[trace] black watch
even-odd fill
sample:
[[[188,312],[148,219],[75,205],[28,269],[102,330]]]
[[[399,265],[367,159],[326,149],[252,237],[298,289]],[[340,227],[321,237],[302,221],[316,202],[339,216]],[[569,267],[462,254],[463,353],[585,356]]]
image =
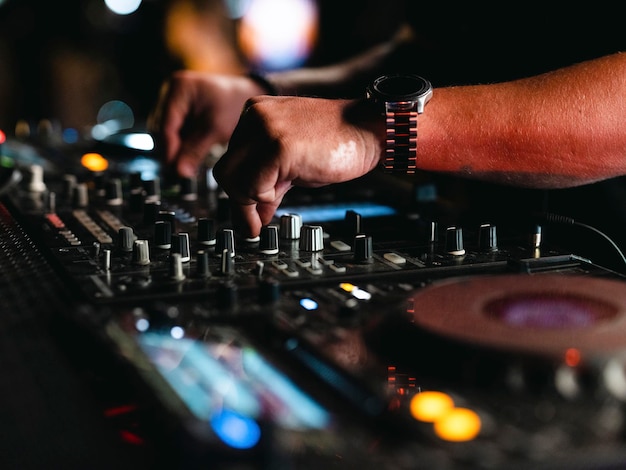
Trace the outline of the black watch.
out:
[[[417,75],[386,75],[378,78],[367,88],[366,93],[367,99],[375,103],[386,117],[386,146],[383,167],[386,172],[410,174],[415,173],[416,169],[417,147],[417,116],[423,112],[426,104],[431,98],[433,94],[433,88],[429,81]]]

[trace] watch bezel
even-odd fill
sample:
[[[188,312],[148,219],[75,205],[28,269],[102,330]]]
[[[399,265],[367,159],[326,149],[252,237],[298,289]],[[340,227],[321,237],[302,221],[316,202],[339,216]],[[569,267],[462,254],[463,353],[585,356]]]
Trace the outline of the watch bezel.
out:
[[[423,98],[428,98],[428,94],[432,94],[432,86],[430,82],[424,78],[418,75],[395,74],[391,75],[384,75],[373,81],[367,90],[368,97],[380,102],[388,103],[391,102],[413,102],[418,101]],[[385,88],[393,84],[400,81],[404,90],[395,92]],[[412,82],[416,86],[406,86]]]

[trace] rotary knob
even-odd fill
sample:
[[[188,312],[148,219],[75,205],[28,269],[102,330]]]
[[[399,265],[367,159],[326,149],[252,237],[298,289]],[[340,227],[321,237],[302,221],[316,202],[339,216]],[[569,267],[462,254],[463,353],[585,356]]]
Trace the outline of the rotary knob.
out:
[[[302,217],[298,214],[291,213],[282,215],[280,219],[280,234],[283,239],[292,240],[296,240],[300,238],[300,234],[302,225]]]
[[[155,246],[161,249],[170,249],[171,247],[172,231],[171,224],[166,221],[160,220],[155,222],[154,227],[154,242]]]
[[[456,256],[461,256],[465,254],[464,244],[463,243],[463,232],[461,227],[448,227],[446,233],[446,252],[451,255]]]
[[[211,219],[203,218],[198,219],[197,236],[198,243],[205,245],[211,246],[216,244],[215,222]]]
[[[493,252],[498,250],[497,239],[496,226],[491,224],[482,224],[479,229],[479,233],[478,238],[479,249],[484,252]]]
[[[302,225],[299,246],[299,250],[310,252],[317,252],[323,250],[324,246],[323,241],[323,230],[321,226],[311,225]]]
[[[279,252],[278,239],[278,226],[274,225],[267,225],[262,227],[260,232],[259,251],[264,254],[271,255],[277,254]]]
[[[171,247],[170,252],[180,254],[181,262],[185,263],[190,261],[190,250],[189,233],[179,233],[171,236]]]
[[[225,250],[229,253],[230,257],[235,257],[235,253],[234,232],[232,229],[222,229],[217,233],[216,242],[216,254],[221,257]]]

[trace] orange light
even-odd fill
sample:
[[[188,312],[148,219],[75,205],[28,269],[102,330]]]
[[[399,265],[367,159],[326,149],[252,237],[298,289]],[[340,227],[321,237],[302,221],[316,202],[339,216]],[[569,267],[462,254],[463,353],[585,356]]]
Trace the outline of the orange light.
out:
[[[81,164],[86,168],[92,171],[97,172],[105,171],[108,167],[108,161],[101,155],[97,153],[87,153],[82,156],[81,160]]]
[[[581,361],[581,354],[579,350],[575,348],[570,348],[565,351],[564,360],[566,364],[570,367],[575,367],[579,365]]]
[[[437,436],[444,440],[454,442],[462,442],[472,440],[478,435],[481,429],[481,420],[477,413],[469,409],[457,407],[449,410],[434,423],[434,429]]]
[[[454,405],[452,398],[448,395],[442,392],[432,391],[425,391],[415,395],[411,400],[410,405],[410,410],[413,417],[419,421],[430,422],[434,422],[449,411]]]

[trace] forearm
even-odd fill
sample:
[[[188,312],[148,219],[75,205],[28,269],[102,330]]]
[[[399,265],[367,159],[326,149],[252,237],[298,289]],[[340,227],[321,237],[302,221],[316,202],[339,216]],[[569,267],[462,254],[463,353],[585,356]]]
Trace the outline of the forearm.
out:
[[[626,120],[626,54],[618,54],[535,77],[506,83],[465,87],[438,88],[419,121],[418,154],[418,166],[425,170],[452,172],[472,178],[530,187],[564,187],[577,185],[626,174],[626,135],[623,124]]]

